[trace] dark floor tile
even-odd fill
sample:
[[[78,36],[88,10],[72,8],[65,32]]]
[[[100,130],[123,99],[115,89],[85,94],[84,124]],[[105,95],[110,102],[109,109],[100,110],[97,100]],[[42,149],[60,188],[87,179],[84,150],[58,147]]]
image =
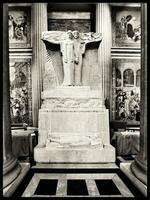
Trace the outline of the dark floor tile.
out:
[[[41,179],[34,194],[37,195],[56,195],[56,191],[57,185],[58,180],[54,179],[53,180],[45,179]]]
[[[112,180],[108,180],[103,179],[99,180],[95,180],[97,187],[99,191],[100,195],[118,195],[122,194],[120,192]]]
[[[88,192],[87,187],[85,181],[86,180],[67,180],[67,195],[88,195]]]

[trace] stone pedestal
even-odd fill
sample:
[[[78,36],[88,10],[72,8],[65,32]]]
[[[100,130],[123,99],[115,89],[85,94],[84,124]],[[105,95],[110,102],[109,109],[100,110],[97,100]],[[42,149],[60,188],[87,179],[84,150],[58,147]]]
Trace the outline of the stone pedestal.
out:
[[[101,98],[101,94],[99,90],[93,90],[86,86],[72,86],[60,87],[62,86],[42,92],[42,97],[44,100],[41,108],[39,112],[39,135],[38,146],[35,147],[34,152],[34,158],[36,162],[50,163],[98,163],[115,162],[115,149],[110,145],[109,132],[109,119],[108,110],[104,106],[103,98]]]
[[[39,138],[37,147],[34,150],[34,158],[36,162],[51,163],[100,163],[115,162],[115,149],[110,145],[109,128],[109,116],[108,111],[105,107],[102,89],[102,74],[98,60],[98,50],[99,46],[102,41],[101,33],[80,33],[77,31],[70,31],[66,32],[58,31],[49,31],[47,32],[43,32],[42,39],[46,46],[47,52],[47,58],[45,68],[45,74],[48,82],[45,85],[42,95],[43,102],[40,110],[39,111]]]

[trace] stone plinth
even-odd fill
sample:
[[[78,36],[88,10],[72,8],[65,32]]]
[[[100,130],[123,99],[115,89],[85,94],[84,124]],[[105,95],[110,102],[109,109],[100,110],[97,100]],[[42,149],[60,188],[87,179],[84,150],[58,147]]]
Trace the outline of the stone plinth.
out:
[[[34,151],[35,157],[36,162],[49,163],[102,163],[115,162],[115,155],[114,148],[110,145],[105,145],[104,147],[100,147],[92,148],[88,146],[84,147],[72,148],[58,148],[49,146],[48,148],[44,147],[42,148],[37,146]]]
[[[34,151],[34,158],[36,162],[50,163],[92,163],[115,162],[115,149],[110,145],[109,132],[109,119],[108,110],[104,107],[104,103],[99,90],[92,90],[87,86],[76,86],[72,87],[68,86],[69,87],[57,87],[54,89],[49,90],[42,93],[42,97],[44,100],[41,108],[39,112],[39,133],[38,144]]]

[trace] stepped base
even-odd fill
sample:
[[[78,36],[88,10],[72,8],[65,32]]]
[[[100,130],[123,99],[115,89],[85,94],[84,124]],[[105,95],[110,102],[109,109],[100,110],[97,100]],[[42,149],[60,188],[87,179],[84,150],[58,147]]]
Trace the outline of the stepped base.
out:
[[[47,147],[40,147],[37,145],[34,149],[34,158],[36,162],[43,163],[106,163],[115,162],[115,148],[110,145],[105,145],[101,147],[91,147],[87,146],[82,147],[62,148],[55,148],[55,147],[50,145]]]

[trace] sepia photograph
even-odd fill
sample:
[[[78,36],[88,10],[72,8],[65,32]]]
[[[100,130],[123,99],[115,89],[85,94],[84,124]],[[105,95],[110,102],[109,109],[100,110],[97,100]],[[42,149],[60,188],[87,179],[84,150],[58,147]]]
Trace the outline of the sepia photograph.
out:
[[[60,3],[56,2],[27,2],[21,3],[11,2],[3,4],[3,137],[3,197],[17,198],[26,197],[58,199],[67,198],[96,198],[147,197],[147,86],[147,3],[131,3],[95,2],[91,3],[85,2]]]

